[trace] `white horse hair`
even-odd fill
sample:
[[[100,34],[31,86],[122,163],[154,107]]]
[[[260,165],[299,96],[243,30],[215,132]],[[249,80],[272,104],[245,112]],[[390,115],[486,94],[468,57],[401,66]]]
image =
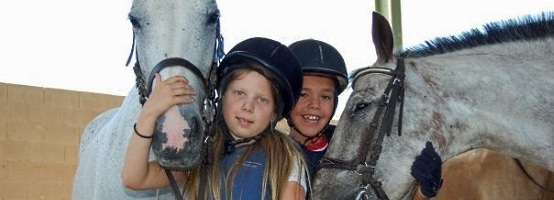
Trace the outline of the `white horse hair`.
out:
[[[424,147],[426,141],[431,141],[439,154],[444,161],[466,151],[482,147],[519,159],[524,159],[554,172],[554,12],[546,12],[537,16],[525,16],[517,20],[506,20],[485,25],[483,30],[474,29],[457,37],[438,38],[423,45],[398,52],[394,55],[391,29],[386,19],[375,12],[373,18],[373,37],[378,59],[372,66],[356,71],[353,75],[367,70],[388,71],[396,69],[400,60],[405,62],[405,76],[403,83],[405,94],[399,101],[404,101],[403,114],[397,105],[390,137],[385,135],[382,145],[382,151],[376,163],[372,177],[382,184],[382,189],[390,199],[411,199],[417,181],[410,174],[410,168],[415,158]],[[372,129],[371,123],[392,75],[377,73],[370,73],[358,76],[353,80],[353,91],[341,116],[325,157],[347,162],[352,161],[367,152],[366,162],[377,150],[372,148],[378,134],[367,131]],[[378,191],[368,184],[361,188],[363,176],[357,175],[354,170],[346,170],[342,168],[321,168],[316,175],[313,186],[313,199],[339,199],[354,196],[365,189],[374,199]],[[401,118],[401,136],[395,133],[399,130],[399,113]],[[390,97],[388,105],[394,97]]]
[[[146,89],[151,90],[148,80],[154,67],[162,61],[171,58],[188,61],[190,65],[195,65],[203,77],[207,77],[214,60],[214,49],[216,49],[216,37],[219,30],[219,11],[215,0],[193,0],[179,1],[157,0],[152,1],[144,0],[134,0],[129,15],[135,37],[136,55],[143,77],[137,79],[145,82]],[[73,199],[161,199],[173,199],[174,195],[169,187],[157,190],[136,191],[125,188],[122,183],[121,177],[125,154],[129,140],[133,132],[133,125],[136,121],[141,108],[139,101],[139,94],[144,94],[143,90],[133,88],[125,98],[121,106],[104,112],[91,121],[85,129],[81,140],[79,152],[79,162],[75,177],[73,188]],[[159,71],[163,79],[176,75],[184,75],[196,92],[196,103],[185,106],[181,105],[171,108],[181,121],[169,126],[182,127],[186,133],[196,135],[194,131],[201,132],[206,125],[202,118],[203,99],[207,96],[206,86],[201,77],[187,66],[183,67],[178,64],[171,64]],[[158,119],[157,126],[170,125],[162,119]],[[196,146],[195,152],[199,154],[198,149],[199,144],[187,144],[185,148],[189,146]],[[180,147],[173,147],[174,153],[180,151]],[[163,118],[173,117],[166,113]],[[156,131],[160,131],[158,126],[153,138],[157,137]],[[151,152],[150,159],[156,158]],[[172,165],[170,158],[166,164]],[[188,134],[186,139],[193,140]],[[194,141],[203,140],[195,137]]]

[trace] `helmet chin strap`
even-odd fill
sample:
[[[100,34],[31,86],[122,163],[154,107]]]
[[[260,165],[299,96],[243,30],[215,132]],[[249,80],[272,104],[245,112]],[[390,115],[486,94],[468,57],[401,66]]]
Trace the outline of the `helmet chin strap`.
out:
[[[315,138],[317,138],[321,136],[323,132],[326,128],[322,129],[322,131],[318,132],[319,133],[314,136],[307,136],[307,135],[303,133],[298,129],[297,129],[291,122],[290,127],[303,136],[306,137],[306,138],[302,144],[305,145],[306,145],[307,142]]]
[[[299,130],[293,125],[291,123],[291,129],[293,129],[297,132],[302,135],[306,138],[302,144],[305,148],[311,151],[317,152],[318,151],[322,151],[326,149],[328,145],[328,140],[327,135],[323,134],[328,127],[329,126],[327,126],[317,133],[316,135],[312,136],[308,136],[303,133]]]
[[[303,143],[303,145],[305,145],[306,146],[308,142],[312,142],[312,143],[316,142],[318,138],[319,138],[323,135],[322,133],[324,132],[320,132],[314,136],[310,137],[307,137]]]
[[[263,132],[257,135],[252,137],[239,139],[235,139],[231,134],[229,130],[224,131],[224,149],[226,154],[230,154],[234,152],[238,146],[239,147],[249,145],[259,140],[264,136],[274,131],[273,127],[272,129],[274,123],[272,122]]]
[[[225,141],[225,152],[226,154],[230,154],[234,152],[236,149],[236,147],[238,147],[251,144],[263,137],[264,133],[260,134],[259,134],[253,137],[246,138],[235,140],[237,139],[232,138],[232,136],[230,137],[232,139],[228,139],[229,137],[226,136]],[[225,135],[231,135],[229,134],[231,133],[227,134]]]

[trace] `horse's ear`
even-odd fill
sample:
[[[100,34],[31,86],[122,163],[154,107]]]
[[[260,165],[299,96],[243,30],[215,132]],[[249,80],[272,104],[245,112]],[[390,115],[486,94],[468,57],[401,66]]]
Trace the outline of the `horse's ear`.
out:
[[[377,55],[377,62],[382,63],[387,62],[392,60],[393,56],[393,49],[394,41],[391,27],[387,19],[379,13],[374,11],[373,13],[372,30],[372,35],[373,41]]]

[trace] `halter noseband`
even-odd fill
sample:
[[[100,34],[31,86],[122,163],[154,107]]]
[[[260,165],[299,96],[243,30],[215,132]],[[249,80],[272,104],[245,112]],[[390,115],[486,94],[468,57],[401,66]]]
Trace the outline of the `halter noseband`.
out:
[[[370,185],[376,193],[377,199],[389,199],[382,187],[382,183],[374,177],[375,167],[379,158],[382,148],[382,144],[385,134],[389,137],[392,127],[397,103],[400,103],[399,123],[398,134],[401,135],[402,116],[404,92],[404,84],[405,68],[403,59],[399,59],[395,70],[387,68],[375,67],[371,67],[358,72],[353,79],[353,86],[360,77],[368,74],[377,73],[389,75],[391,78],[383,94],[377,103],[378,107],[369,128],[368,134],[372,136],[378,133],[377,138],[371,149],[373,153],[368,158],[368,152],[360,154],[352,160],[348,161],[326,157],[322,158],[318,163],[318,168],[328,168],[341,169],[353,171],[357,174],[362,176],[362,183],[359,190],[356,194],[356,199],[373,199],[372,193],[367,190]]]

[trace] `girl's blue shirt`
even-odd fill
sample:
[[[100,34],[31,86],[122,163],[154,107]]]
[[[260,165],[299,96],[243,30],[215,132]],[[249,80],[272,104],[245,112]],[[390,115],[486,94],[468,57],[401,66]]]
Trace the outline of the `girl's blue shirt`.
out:
[[[258,148],[242,163],[237,162],[237,159],[246,151],[248,146],[238,148],[232,153],[223,157],[220,169],[222,185],[226,184],[228,185],[233,184],[232,194],[232,200],[241,200],[262,199],[262,184],[265,165],[265,152],[262,148]],[[241,165],[239,170],[236,175],[233,183],[228,181],[232,167],[237,164]],[[225,187],[222,187],[222,199],[231,199],[231,198],[226,195]],[[271,194],[269,188],[265,188],[266,192],[265,199],[271,199]]]

